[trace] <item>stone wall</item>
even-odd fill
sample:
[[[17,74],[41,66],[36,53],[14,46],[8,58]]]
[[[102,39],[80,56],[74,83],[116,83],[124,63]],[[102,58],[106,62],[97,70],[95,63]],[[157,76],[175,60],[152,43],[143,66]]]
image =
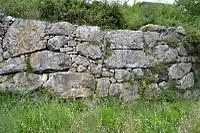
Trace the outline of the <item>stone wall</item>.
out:
[[[185,36],[185,30],[181,27],[173,28],[167,28],[163,26],[153,25],[147,25],[141,28],[137,31],[125,30],[103,31],[98,27],[73,25],[66,22],[50,23],[42,21],[18,19],[0,13],[0,75],[0,91],[15,91],[25,93],[33,92],[42,86],[47,88],[58,95],[63,98],[71,98],[86,97],[94,95],[98,97],[116,96],[125,100],[136,100],[140,98],[142,93],[147,93],[150,95],[157,91],[167,88],[171,81],[175,81],[178,88],[184,90],[191,88],[194,84],[194,76],[191,69],[194,58],[189,56],[183,45],[183,40]]]

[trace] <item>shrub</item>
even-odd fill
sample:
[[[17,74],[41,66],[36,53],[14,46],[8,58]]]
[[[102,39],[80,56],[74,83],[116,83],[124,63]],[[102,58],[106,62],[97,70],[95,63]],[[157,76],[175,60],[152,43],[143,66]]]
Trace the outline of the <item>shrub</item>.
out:
[[[95,1],[90,4],[85,1],[81,0],[42,0],[39,8],[40,10],[40,14],[41,18],[51,21],[66,21],[74,24],[83,25],[96,25],[101,27],[105,29],[116,29],[123,28],[124,24],[123,16],[122,15],[119,9],[118,4],[115,3],[109,4],[105,2]]]

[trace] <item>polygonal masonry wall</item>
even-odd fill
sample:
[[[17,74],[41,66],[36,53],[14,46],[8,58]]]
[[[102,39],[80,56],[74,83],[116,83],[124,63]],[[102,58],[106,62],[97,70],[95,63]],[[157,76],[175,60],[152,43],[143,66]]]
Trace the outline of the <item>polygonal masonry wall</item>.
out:
[[[141,27],[138,31],[124,30],[119,30],[104,32],[99,27],[91,26],[76,26],[66,22],[50,23],[42,21],[18,19],[0,13],[0,87],[0,91],[16,91],[26,93],[33,92],[37,89],[42,86],[46,87],[59,96],[65,98],[87,97],[95,94],[99,97],[116,96],[125,100],[136,100],[140,98],[139,92],[144,83],[147,81],[148,93],[154,93],[158,90],[166,88],[171,80],[175,81],[178,88],[186,90],[194,86],[194,75],[192,71],[192,65],[195,61],[193,57],[189,56],[183,45],[183,40],[185,36],[185,30],[181,27],[173,28],[175,27],[168,28],[161,26],[151,24]]]

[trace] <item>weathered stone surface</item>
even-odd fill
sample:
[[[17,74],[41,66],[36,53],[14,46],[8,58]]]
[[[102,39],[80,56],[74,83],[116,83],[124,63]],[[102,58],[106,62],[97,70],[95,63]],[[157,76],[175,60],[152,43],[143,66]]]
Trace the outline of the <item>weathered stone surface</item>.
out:
[[[0,52],[0,62],[3,61],[3,56]]]
[[[104,32],[102,31],[101,30],[99,27],[95,26],[78,26],[75,33],[77,37],[78,37],[86,41],[95,41],[100,42],[102,41],[104,36]]]
[[[151,32],[162,32],[166,31],[166,27],[164,26],[157,25],[151,24],[147,24],[149,25],[142,26],[139,30],[143,31],[144,32],[150,31]]]
[[[123,69],[116,69],[115,72],[115,80],[116,78],[117,82],[121,82],[126,81],[134,77],[134,75],[127,71]]]
[[[26,73],[22,72],[23,73],[12,74],[10,75],[0,76],[0,90],[3,91],[7,91],[23,93],[28,93],[33,91],[37,89],[42,86],[42,84],[46,81],[43,81],[47,79],[42,78],[43,76],[30,73]]]
[[[133,69],[133,74],[137,76],[143,76],[144,74],[144,70],[143,70],[139,68],[135,69]]]
[[[60,50],[60,48],[65,47],[63,46],[68,44],[69,37],[68,39],[68,37],[60,36],[56,36],[50,39],[49,40],[47,44],[47,48],[54,51],[55,50]]]
[[[72,40],[68,41],[68,46],[69,46],[73,47],[77,45],[77,42]]]
[[[161,41],[160,34],[161,33],[155,32],[145,32],[143,33],[144,35],[144,41],[146,45],[146,46],[150,47],[154,47],[157,43],[157,42]]]
[[[61,97],[64,98],[71,98],[86,97],[90,96],[93,92],[91,92],[95,89],[96,83],[94,77],[89,74],[85,73],[80,73],[62,72],[58,72],[60,73],[56,73],[50,74],[49,79],[45,85],[45,86],[50,88]]]
[[[49,51],[42,51],[44,52],[40,52],[31,54],[32,55],[28,58],[30,58],[30,62],[31,66],[33,69],[33,71],[39,71],[37,72],[52,70],[56,70],[54,71],[61,70],[65,70],[70,68],[71,64],[71,58],[70,56],[63,53],[57,53]]]
[[[187,51],[183,45],[180,46],[176,48],[179,55],[182,56],[187,56]]]
[[[30,20],[16,19],[14,23],[10,26],[5,36],[3,43],[3,47],[13,56],[15,56],[23,54],[32,52],[46,48],[46,44],[43,40],[46,26],[46,22],[42,21]]]
[[[111,96],[116,96],[120,97],[120,94],[125,90],[123,84],[121,83],[115,83],[110,85],[109,94]]]
[[[87,58],[86,58],[82,56],[78,55],[75,59],[75,62],[76,64],[86,66],[86,67],[89,66],[90,63]]]
[[[102,76],[105,77],[113,77],[114,76],[114,72],[112,72],[104,68],[102,70]]]
[[[187,35],[186,34],[186,33],[183,27],[181,26],[180,26],[176,28],[175,32],[183,36]]]
[[[137,83],[133,85],[132,85],[128,83],[124,83],[123,85],[125,89],[124,92],[123,90],[120,96],[121,99],[126,102],[135,101],[139,99],[140,97],[138,92],[139,88],[139,85]]]
[[[194,63],[195,61],[195,59],[193,57],[189,56],[185,57],[181,57],[177,60],[180,62],[187,63]]]
[[[190,63],[179,63],[177,64],[173,64],[168,70],[169,73],[168,74],[171,79],[180,79],[181,78],[188,73],[189,73],[192,67],[192,64]]]
[[[54,35],[72,35],[73,33],[76,29],[73,25],[67,22],[60,22],[56,23],[50,24],[48,26],[47,34]]]
[[[20,57],[22,58],[11,58],[5,61],[0,62],[0,75],[4,74],[8,74],[12,73],[21,72],[24,70],[26,70],[26,65],[24,61],[24,58]]]
[[[165,88],[167,85],[168,84],[164,81],[163,81],[158,84],[159,88]]]
[[[89,69],[91,74],[96,75],[97,77],[101,77],[100,76],[102,73],[102,65],[100,64],[96,64],[92,63],[90,64],[88,69]]]
[[[11,56],[9,52],[7,51],[3,53],[3,58],[5,59],[9,59]]]
[[[81,65],[77,67],[77,71],[80,72],[82,72],[86,70],[87,68]]]
[[[176,61],[178,57],[178,52],[174,49],[171,48],[167,45],[159,45],[155,47],[154,52],[155,53],[153,53],[156,60],[160,63],[171,63],[176,62]]]
[[[0,37],[4,35],[4,30],[2,25],[0,23]]]
[[[104,61],[105,65],[109,68],[126,68],[124,67],[129,68],[145,68],[150,66],[154,63],[152,59],[152,57],[148,56],[146,56],[144,52],[139,50],[116,50],[112,52],[112,56],[111,56]]]
[[[84,43],[82,43],[77,46],[77,52],[78,52],[83,55],[87,57],[89,57],[93,59],[96,59],[101,58],[102,54],[101,50],[99,46],[94,44],[95,45],[91,44],[90,44],[86,42]]]
[[[193,87],[194,85],[194,75],[192,72],[188,74],[182,78],[179,82],[180,86],[178,87],[182,89],[187,89]]]
[[[112,31],[107,33],[106,36],[107,43],[111,44],[110,48],[113,49],[143,49],[144,47],[143,37],[143,33],[139,31],[122,30],[117,30],[119,31]]]
[[[96,92],[98,97],[104,97],[108,96],[108,95],[110,84],[109,78],[101,78],[97,80],[97,88]]]

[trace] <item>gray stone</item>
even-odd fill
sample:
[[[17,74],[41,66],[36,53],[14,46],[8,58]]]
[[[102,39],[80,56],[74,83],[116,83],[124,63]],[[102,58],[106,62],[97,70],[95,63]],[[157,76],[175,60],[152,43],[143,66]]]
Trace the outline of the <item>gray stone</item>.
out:
[[[58,50],[68,43],[69,38],[62,36],[56,36],[50,39],[49,40],[47,44],[47,48],[51,50]]]
[[[59,23],[55,23],[48,25],[48,27],[47,34],[54,35],[72,35],[76,29],[73,25],[67,22],[57,22]]]
[[[82,65],[86,67],[89,66],[90,63],[87,58],[86,58],[82,56],[78,55],[75,59],[75,63],[79,65]]]
[[[111,44],[110,48],[113,49],[142,49],[144,48],[143,35],[141,31],[137,31],[123,30],[118,30],[116,31],[112,31],[107,33],[106,36],[107,43]]]
[[[176,62],[176,61],[178,57],[178,52],[174,49],[171,48],[167,45],[159,45],[155,47],[154,52],[154,56],[156,60],[160,63],[171,63]]]
[[[117,82],[121,82],[126,81],[134,77],[134,75],[127,71],[123,69],[116,69],[115,72],[115,80],[116,78]]]
[[[187,56],[187,51],[183,45],[180,45],[180,46],[176,48],[179,55],[182,56]]]
[[[181,26],[180,26],[176,28],[175,32],[176,32],[181,35],[184,36],[186,35],[186,33],[183,27]]]
[[[104,61],[105,65],[109,68],[144,68],[152,66],[152,65],[154,62],[150,56],[146,56],[144,52],[139,50],[116,50],[112,52],[112,56],[109,57]]]
[[[27,53],[31,53],[35,51],[44,49],[46,48],[46,44],[43,40],[43,35],[41,35],[45,33],[46,26],[46,22],[42,21],[30,20],[16,19],[14,23],[10,26],[5,36],[3,43],[3,47],[8,50],[8,51],[11,55],[12,56],[16,56],[21,55]]]
[[[64,98],[73,98],[86,97],[91,96],[94,90],[96,85],[96,81],[95,81],[94,77],[89,74],[85,73],[80,73],[62,72],[58,72],[60,73],[56,73],[50,74],[49,79],[45,85],[45,86],[50,88],[51,89],[57,94],[61,97]]]
[[[73,40],[69,40],[71,41],[68,41],[68,46],[75,47],[77,44],[77,42]]]
[[[138,100],[140,98],[138,90],[139,90],[139,85],[137,84],[132,85],[128,83],[124,83],[123,85],[125,89],[125,90],[121,92],[120,97],[123,101],[127,102],[134,101]]]
[[[109,78],[101,78],[97,80],[97,87],[96,91],[98,92],[96,92],[98,97],[104,97],[108,96],[109,90],[110,85]]]
[[[3,60],[3,56],[0,52],[0,62],[4,61]]]
[[[167,85],[168,84],[164,81],[163,81],[158,84],[159,88],[165,88]]]
[[[19,72],[23,72],[21,71],[26,70],[26,65],[24,61],[24,58],[20,57],[22,58],[11,58],[5,61],[0,62],[0,72],[1,76],[3,74],[9,74]]]
[[[171,79],[180,79],[181,78],[188,73],[189,73],[192,67],[192,64],[190,63],[180,63],[176,64],[173,64],[168,70],[168,74]]]
[[[144,35],[144,41],[147,47],[152,47],[156,46],[157,42],[161,41],[160,34],[161,33],[155,32],[145,32],[143,33]]]
[[[64,53],[68,53],[73,51],[74,49],[70,47],[66,47],[68,48],[60,48],[60,52]]]
[[[110,80],[111,83],[116,83],[116,79],[113,77],[111,77]]]
[[[184,63],[190,63],[194,62],[193,57],[189,56],[185,57],[181,57],[177,60]]]
[[[114,75],[114,73],[109,71],[106,69],[102,69],[102,76],[105,77],[113,77]]]
[[[162,32],[166,31],[166,27],[164,26],[157,25],[151,24],[147,24],[149,25],[142,26],[139,30],[143,31],[144,32],[150,31],[151,32]]]
[[[90,73],[97,76],[98,78],[102,73],[102,65],[100,64],[96,65],[98,64],[91,63],[89,66]]]
[[[87,68],[81,65],[77,67],[77,72],[82,72],[86,70]]]
[[[81,40],[90,41],[95,41],[100,42],[102,41],[104,36],[104,32],[102,31],[101,30],[99,27],[95,26],[78,26],[75,33],[77,37],[83,39]]]
[[[132,71],[134,75],[139,76],[143,76],[144,74],[144,70],[143,70],[139,68],[137,69],[133,69]]]
[[[3,58],[5,59],[9,59],[11,56],[9,52],[7,51],[3,53]]]
[[[97,45],[90,44],[86,42],[84,43],[82,43],[78,45],[76,50],[78,50],[76,51],[83,55],[87,57],[89,57],[93,59],[97,59],[101,58],[102,54],[100,47]]]
[[[40,52],[31,54],[30,58],[30,62],[31,66],[33,69],[33,71],[39,71],[37,72],[52,70],[56,71],[61,70],[66,70],[70,68],[71,64],[71,58],[70,56],[63,53],[57,53],[49,51],[44,51]]]
[[[194,85],[194,75],[192,72],[188,74],[182,78],[179,82],[180,86],[178,86],[182,89],[188,89],[193,87]]]
[[[31,73],[27,73],[23,72],[24,73],[20,73],[8,75],[0,76],[0,90],[3,91],[9,91],[13,92],[24,93],[22,94],[32,92],[42,86],[43,83],[45,79],[41,77],[43,77],[43,76]]]
[[[0,53],[3,53],[3,50],[0,46]]]
[[[5,19],[9,22],[14,22],[15,20],[16,19],[11,16],[7,16]]]
[[[109,95],[112,96],[116,96],[120,97],[121,93],[125,90],[123,84],[121,83],[113,83],[115,84],[111,84],[109,90]]]
[[[4,31],[3,26],[2,27],[0,23],[0,37],[4,35]]]

